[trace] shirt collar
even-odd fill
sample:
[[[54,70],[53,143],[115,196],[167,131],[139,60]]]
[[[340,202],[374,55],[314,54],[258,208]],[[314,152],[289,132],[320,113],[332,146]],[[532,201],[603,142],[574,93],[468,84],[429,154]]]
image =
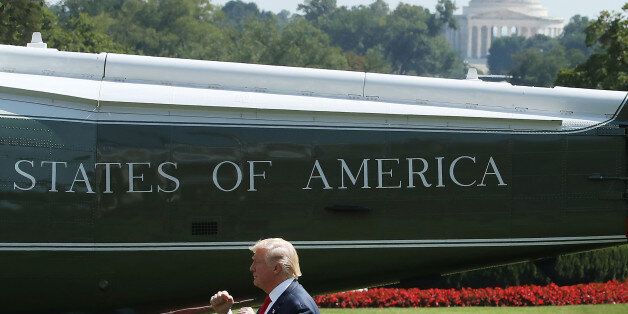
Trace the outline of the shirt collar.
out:
[[[269,294],[269,296],[272,302],[275,302],[281,295],[287,289],[294,279],[295,278],[289,278],[282,282],[273,289]]]

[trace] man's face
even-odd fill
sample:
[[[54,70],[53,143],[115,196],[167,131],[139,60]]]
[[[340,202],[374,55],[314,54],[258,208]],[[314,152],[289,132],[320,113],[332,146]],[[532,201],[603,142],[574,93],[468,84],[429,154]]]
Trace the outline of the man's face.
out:
[[[258,249],[254,254],[252,258],[252,263],[250,267],[253,277],[253,284],[257,287],[263,290],[268,293],[272,288],[273,283],[278,272],[276,272],[277,264],[273,265],[269,265],[266,261],[266,250],[262,249]]]

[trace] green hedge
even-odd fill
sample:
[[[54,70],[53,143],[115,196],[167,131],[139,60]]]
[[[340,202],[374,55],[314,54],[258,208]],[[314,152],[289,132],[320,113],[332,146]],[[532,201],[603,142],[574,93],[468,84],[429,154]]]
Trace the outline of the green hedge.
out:
[[[625,281],[628,277],[628,245],[621,246],[576,254],[565,255],[555,258],[487,268],[448,275],[440,277],[406,280],[395,286],[401,287],[436,288],[455,288],[470,287],[474,288],[487,287],[504,287],[520,285],[545,285],[553,282],[558,285],[569,285],[593,282],[605,282],[611,280]]]

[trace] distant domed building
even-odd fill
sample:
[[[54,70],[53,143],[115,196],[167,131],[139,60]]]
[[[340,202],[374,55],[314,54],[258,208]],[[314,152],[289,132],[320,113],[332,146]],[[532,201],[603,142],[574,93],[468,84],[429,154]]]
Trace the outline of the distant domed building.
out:
[[[559,18],[549,17],[548,13],[539,0],[471,0],[468,6],[463,6],[463,14],[455,16],[459,29],[448,29],[445,34],[448,40],[464,59],[473,64],[485,64],[486,60],[493,38],[516,35],[528,38],[538,34],[556,37],[562,34],[564,25],[563,19]]]

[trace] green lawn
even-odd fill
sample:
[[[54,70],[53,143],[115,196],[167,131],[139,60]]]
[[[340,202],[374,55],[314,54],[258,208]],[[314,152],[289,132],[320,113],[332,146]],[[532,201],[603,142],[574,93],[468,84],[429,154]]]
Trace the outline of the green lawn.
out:
[[[405,314],[416,313],[439,314],[467,314],[471,313],[490,314],[547,314],[595,314],[599,313],[608,314],[624,314],[628,313],[628,304],[620,304],[616,305],[594,305],[572,306],[550,306],[528,307],[462,307],[440,308],[398,308],[376,309],[364,308],[366,309],[321,309],[321,314]]]

